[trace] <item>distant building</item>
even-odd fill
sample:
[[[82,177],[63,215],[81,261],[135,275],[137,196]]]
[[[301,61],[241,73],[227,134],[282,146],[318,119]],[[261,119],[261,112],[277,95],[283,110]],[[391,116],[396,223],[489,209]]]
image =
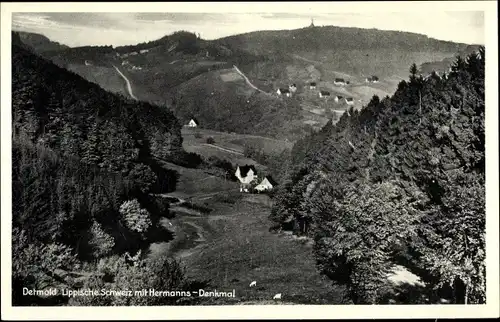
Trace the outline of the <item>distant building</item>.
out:
[[[335,78],[334,83],[336,85],[346,85],[346,81],[342,78]]]
[[[142,49],[144,50],[140,50],[140,54],[144,54],[149,52],[149,50],[147,49]]]
[[[343,98],[343,96],[341,96],[337,95],[336,97],[335,95],[334,101],[337,102],[341,101]]]
[[[189,121],[188,126],[188,127],[192,127],[193,128],[198,126],[199,124],[199,122],[195,119],[193,118]]]
[[[321,98],[326,97],[330,97],[330,92],[326,91],[320,91],[319,93],[319,97]]]
[[[258,179],[257,178],[257,172],[254,166],[252,165],[246,165],[242,166],[238,166],[235,173],[236,178],[240,181],[240,192],[248,192],[248,190],[253,182]]]
[[[286,95],[284,96],[290,97],[291,95],[290,91],[288,90],[290,89],[280,88],[277,90],[277,94],[281,96],[282,95]]]
[[[135,51],[130,53],[128,54],[132,56],[139,54]]]
[[[316,82],[312,82],[309,84],[309,88],[312,89],[316,89]]]
[[[349,105],[353,105],[354,103],[354,101],[352,97],[347,97],[349,98],[345,98],[345,102]]]
[[[296,92],[297,89],[296,84],[291,84],[293,85],[289,85],[289,91],[293,93]]]
[[[85,65],[88,66],[92,65],[92,64],[89,60],[85,60]]]
[[[264,177],[264,178],[259,185],[258,185],[254,188],[259,192],[268,191],[273,189],[277,184],[272,178],[272,177],[268,175],[269,176]]]
[[[367,77],[365,80],[365,82],[376,83],[380,82],[379,81],[379,78],[376,76],[369,76],[371,77]]]

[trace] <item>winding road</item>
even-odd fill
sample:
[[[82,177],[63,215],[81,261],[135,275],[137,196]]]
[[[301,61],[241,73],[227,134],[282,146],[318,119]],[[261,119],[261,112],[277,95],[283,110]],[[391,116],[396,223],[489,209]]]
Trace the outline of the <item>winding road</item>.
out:
[[[127,86],[127,90],[129,94],[133,99],[138,100],[138,98],[133,94],[131,84],[127,77],[114,65],[113,66],[120,75],[125,81]]]

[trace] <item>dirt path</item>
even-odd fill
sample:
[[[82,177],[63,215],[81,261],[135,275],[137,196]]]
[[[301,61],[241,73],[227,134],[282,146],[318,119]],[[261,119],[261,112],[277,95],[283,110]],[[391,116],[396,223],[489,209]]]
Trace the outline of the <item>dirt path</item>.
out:
[[[251,82],[244,73],[239,70],[237,66],[233,65],[233,66],[237,73],[243,77],[248,85],[254,89],[262,93],[269,95],[272,95],[258,88],[253,84]]]
[[[205,143],[203,145],[212,147],[223,151],[239,155],[243,155],[243,153],[241,152],[226,148],[225,148],[212,144]]]
[[[115,69],[125,81],[127,86],[127,90],[129,94],[133,99],[138,100],[138,98],[133,94],[131,84],[127,77],[114,65],[113,66]]]
[[[322,64],[322,62],[318,61],[311,60],[301,56],[294,54],[293,57],[294,57],[301,60],[312,63],[317,64]]]

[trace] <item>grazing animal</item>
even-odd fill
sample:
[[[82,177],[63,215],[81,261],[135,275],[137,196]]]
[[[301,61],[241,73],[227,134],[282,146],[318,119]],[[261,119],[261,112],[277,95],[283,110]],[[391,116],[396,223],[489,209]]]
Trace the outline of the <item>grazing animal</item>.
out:
[[[281,300],[282,296],[282,294],[281,293],[277,293],[279,294],[274,295],[273,299],[277,299]]]
[[[256,281],[252,281],[249,286],[251,287],[256,286]]]

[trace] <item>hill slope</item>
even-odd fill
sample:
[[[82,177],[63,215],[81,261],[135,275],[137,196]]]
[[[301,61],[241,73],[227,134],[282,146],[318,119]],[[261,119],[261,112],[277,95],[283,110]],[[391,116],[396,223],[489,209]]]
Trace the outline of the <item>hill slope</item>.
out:
[[[478,56],[470,54],[466,60],[458,58],[453,65],[451,74],[445,80],[435,76],[425,79],[412,74],[409,81],[401,81],[394,95],[381,100],[376,96],[359,112],[352,109],[334,127],[330,124],[318,133],[294,147],[294,154],[305,156],[303,160],[295,159],[297,168],[277,198],[271,216],[280,226],[316,238],[315,252],[319,268],[335,282],[347,286],[352,300],[356,303],[386,303],[390,294],[399,294],[401,302],[406,303],[410,297],[419,303],[438,301],[440,297],[449,297],[456,303],[484,303],[484,237],[485,219],[484,48]],[[421,276],[427,285],[425,288],[410,288],[405,291],[390,289],[384,277],[395,263],[406,266]],[[414,296],[404,298],[410,289],[422,295],[422,299]]]
[[[112,64],[117,65],[131,82],[136,96],[141,100],[171,106],[179,96],[185,96],[185,87],[194,93],[221,91],[218,82],[200,82],[199,79],[213,79],[212,72],[229,69],[236,65],[254,86],[270,94],[275,93],[277,88],[286,87],[293,83],[297,84],[298,92],[290,102],[292,111],[297,103],[302,110],[299,116],[293,118],[294,123],[304,129],[311,127],[318,129],[332,119],[333,115],[341,115],[349,106],[343,102],[335,102],[331,99],[322,99],[318,97],[319,90],[327,90],[333,95],[353,98],[354,106],[357,110],[368,102],[373,95],[386,96],[394,92],[400,80],[407,77],[409,64],[414,63],[419,65],[429,62],[436,62],[451,58],[467,49],[467,45],[431,39],[423,35],[402,32],[329,26],[291,30],[260,31],[208,41],[188,32],[178,32],[151,42],[114,48],[110,47],[83,47],[45,53],[45,57],[114,92],[123,92],[123,80],[113,75]],[[286,136],[292,140],[297,138],[288,128],[278,134],[280,127],[270,126],[267,118],[262,122],[254,116],[246,115],[254,128],[269,129],[268,135]],[[224,99],[235,102],[246,101],[247,90],[232,90],[233,82],[225,82]],[[350,81],[350,85],[340,86],[333,84],[336,77]],[[378,75],[380,80],[377,84],[365,82],[365,78],[372,75]],[[283,124],[285,120],[282,114],[278,112],[274,124]],[[174,109],[174,113],[182,119],[186,119],[186,111]],[[317,90],[308,90],[308,82],[317,82]],[[217,124],[232,123],[227,113],[223,121]],[[230,126],[232,131],[240,131],[240,127]],[[205,126],[213,126],[214,122],[209,120]],[[189,114],[196,109],[188,107]],[[267,110],[263,105],[257,110]],[[85,59],[93,66],[85,65]],[[220,126],[212,128],[221,130]],[[208,109],[205,114],[214,110]]]

